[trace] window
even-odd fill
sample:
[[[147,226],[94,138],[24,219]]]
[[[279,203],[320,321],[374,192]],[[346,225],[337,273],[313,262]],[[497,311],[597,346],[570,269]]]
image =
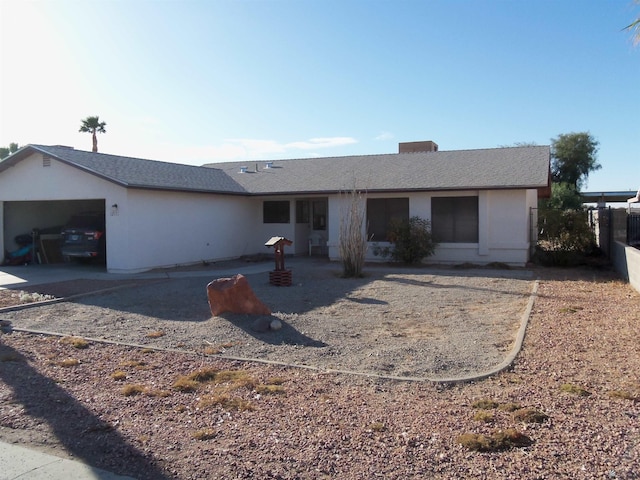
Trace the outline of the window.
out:
[[[368,237],[370,241],[386,241],[388,229],[392,220],[409,220],[409,198],[382,198],[380,199],[367,199],[367,213]]]
[[[478,196],[471,197],[433,197],[431,201],[432,219],[431,217],[432,233],[435,241],[441,243],[478,243]]]
[[[312,205],[313,215],[313,230],[326,230],[327,203],[323,199],[318,201],[313,201]]]
[[[310,214],[309,213],[309,201],[303,200],[297,200],[296,203],[296,223],[309,223]]]
[[[263,223],[290,223],[290,216],[289,201],[263,201]]]

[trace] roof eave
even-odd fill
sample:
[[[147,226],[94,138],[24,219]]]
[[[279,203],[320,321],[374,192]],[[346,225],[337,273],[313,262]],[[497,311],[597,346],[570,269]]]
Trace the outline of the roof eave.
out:
[[[478,191],[499,190],[529,190],[534,189],[539,191],[544,190],[548,186],[539,184],[532,184],[530,185],[489,186],[458,186],[454,187],[396,188],[376,189],[356,188],[357,191],[362,191],[368,193],[407,193],[461,191],[478,190]],[[342,189],[338,190],[332,189],[326,189],[324,190],[305,190],[291,191],[283,190],[281,191],[247,192],[246,195],[251,196],[267,196],[322,195],[333,195],[347,192],[353,189]]]
[[[163,186],[156,186],[136,184],[128,184],[125,188],[135,189],[157,191],[167,191],[189,193],[217,194],[222,195],[249,196],[248,192],[240,192],[225,190],[203,189],[193,189],[177,187]]]

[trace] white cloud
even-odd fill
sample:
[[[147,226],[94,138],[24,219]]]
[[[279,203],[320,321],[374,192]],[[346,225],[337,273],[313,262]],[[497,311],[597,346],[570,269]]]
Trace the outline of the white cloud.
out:
[[[322,148],[332,148],[357,143],[357,140],[351,137],[323,137],[321,138],[314,138],[304,141],[293,142],[283,145],[287,149],[300,149],[304,150]]]
[[[107,146],[107,141],[103,142],[105,148],[100,148],[101,152],[179,163],[195,165],[219,162],[261,160],[275,158],[315,157],[322,156],[314,150],[336,148],[357,143],[356,139],[349,137],[324,137],[284,143],[273,140],[242,138],[228,139],[217,145],[184,145],[165,143],[156,143],[148,139],[144,142],[139,141],[135,142],[123,139]]]
[[[394,138],[396,136],[392,133],[387,131],[384,131],[382,132],[374,138],[377,141],[381,141],[390,140]]]
[[[321,138],[312,138],[307,140],[284,143],[273,140],[241,138],[225,140],[223,144],[218,146],[186,147],[184,153],[189,157],[196,158],[204,162],[234,161],[264,159],[275,157],[285,158],[298,156],[302,150],[305,156],[318,156],[318,153],[310,153],[309,150],[336,148],[357,143],[357,140],[351,137],[323,137]]]

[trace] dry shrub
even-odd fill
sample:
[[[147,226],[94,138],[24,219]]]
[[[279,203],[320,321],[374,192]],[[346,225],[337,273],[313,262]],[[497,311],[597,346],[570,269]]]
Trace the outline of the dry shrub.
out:
[[[89,347],[89,342],[85,339],[81,337],[75,336],[70,336],[66,337],[60,338],[60,342],[67,345],[70,345],[75,348],[80,349],[85,349]]]
[[[167,390],[157,389],[147,389],[144,391],[145,395],[152,397],[159,397],[163,398],[171,396],[172,394],[171,392]]]
[[[125,380],[127,377],[127,373],[121,370],[117,370],[110,375],[113,380],[120,381]]]
[[[171,392],[164,390],[158,390],[149,388],[139,384],[131,384],[124,386],[121,390],[122,395],[127,396],[134,396],[142,394],[152,397],[167,397],[171,395]]]
[[[209,367],[205,367],[195,371],[186,376],[187,379],[200,383],[204,383],[215,379],[219,371],[218,369],[213,368]]]
[[[150,332],[147,334],[146,335],[147,338],[159,338],[164,336],[165,334],[165,332],[160,330],[161,331],[154,331]]]
[[[228,389],[234,389],[246,387],[249,388],[254,388],[256,382],[246,370],[220,370],[210,367],[206,367],[197,370],[187,375],[179,377],[173,384],[174,389],[185,392],[190,391],[194,391],[198,389],[200,385],[209,383],[218,384],[228,384]]]
[[[465,433],[461,435],[457,438],[457,442],[470,450],[482,452],[492,451],[492,442],[490,437],[482,434]]]
[[[510,402],[505,404],[501,404],[498,408],[503,411],[509,412],[513,412],[517,410],[519,410],[523,407],[520,404],[512,402]]]
[[[280,385],[266,385],[260,384],[255,387],[256,392],[260,394],[285,394],[286,392],[284,388]]]
[[[572,384],[563,384],[560,386],[560,390],[566,393],[568,393],[586,397],[591,395],[591,392],[590,392],[582,387]]]
[[[271,377],[267,379],[266,384],[271,385],[281,385],[285,383],[287,381],[283,378],[279,377]]]
[[[216,394],[212,395],[203,396],[198,404],[198,408],[207,408],[213,406],[219,406],[226,410],[249,411],[254,410],[254,406],[250,401],[237,397],[230,397],[225,394]]]
[[[378,432],[378,433],[386,431],[386,426],[381,422],[374,422],[368,426],[366,430],[369,431],[374,432]]]
[[[213,380],[215,384],[229,383],[236,388],[240,388],[244,387],[253,388],[255,384],[255,380],[247,371],[243,370],[222,370],[224,371],[219,371]]]
[[[351,191],[341,194],[342,205],[340,215],[338,248],[343,267],[343,276],[348,278],[351,277],[360,277],[364,266],[368,244],[364,227],[366,208],[366,194],[356,189],[354,180],[354,187]]]
[[[613,390],[608,393],[609,397],[613,398],[636,401],[637,400],[636,396],[634,396],[631,392],[622,390]]]
[[[197,440],[203,441],[208,440],[215,438],[216,434],[217,434],[215,430],[214,429],[209,427],[210,428],[206,428],[199,430],[198,430],[192,434],[192,437]]]
[[[493,452],[507,450],[512,448],[529,446],[533,443],[531,439],[522,433],[514,429],[508,429],[503,431],[496,431],[490,435],[466,433],[461,435],[456,439],[458,443],[471,450],[481,452]]]
[[[119,366],[125,368],[133,368],[142,369],[142,367],[146,367],[146,362],[137,360],[125,360],[120,363]]]
[[[481,411],[476,412],[473,418],[476,421],[478,421],[486,423],[490,423],[494,421],[494,414],[485,410],[483,410]]]
[[[480,399],[482,400],[475,401],[472,405],[473,408],[488,410],[496,408],[499,406],[499,402],[489,399]]]
[[[134,396],[145,393],[146,392],[146,388],[142,385],[138,384],[128,384],[130,385],[125,385],[121,390],[121,394],[125,396]]]
[[[517,421],[528,423],[542,423],[549,419],[547,415],[535,409],[531,408],[521,408],[523,409],[516,410],[513,414],[513,418]]]
[[[174,382],[172,386],[175,390],[183,392],[191,392],[197,390],[200,384],[194,380],[190,380],[187,376],[181,376]]]
[[[67,368],[76,366],[80,364],[80,360],[72,358],[67,358],[69,359],[65,359],[57,361],[56,364],[59,366]]]

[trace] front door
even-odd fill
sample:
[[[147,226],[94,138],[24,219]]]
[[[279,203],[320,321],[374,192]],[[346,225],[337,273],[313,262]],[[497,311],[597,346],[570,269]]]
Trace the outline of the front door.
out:
[[[327,255],[326,242],[328,238],[327,226],[328,202],[327,198],[313,198],[311,199],[300,199],[296,200],[296,207],[295,252],[296,255]]]

